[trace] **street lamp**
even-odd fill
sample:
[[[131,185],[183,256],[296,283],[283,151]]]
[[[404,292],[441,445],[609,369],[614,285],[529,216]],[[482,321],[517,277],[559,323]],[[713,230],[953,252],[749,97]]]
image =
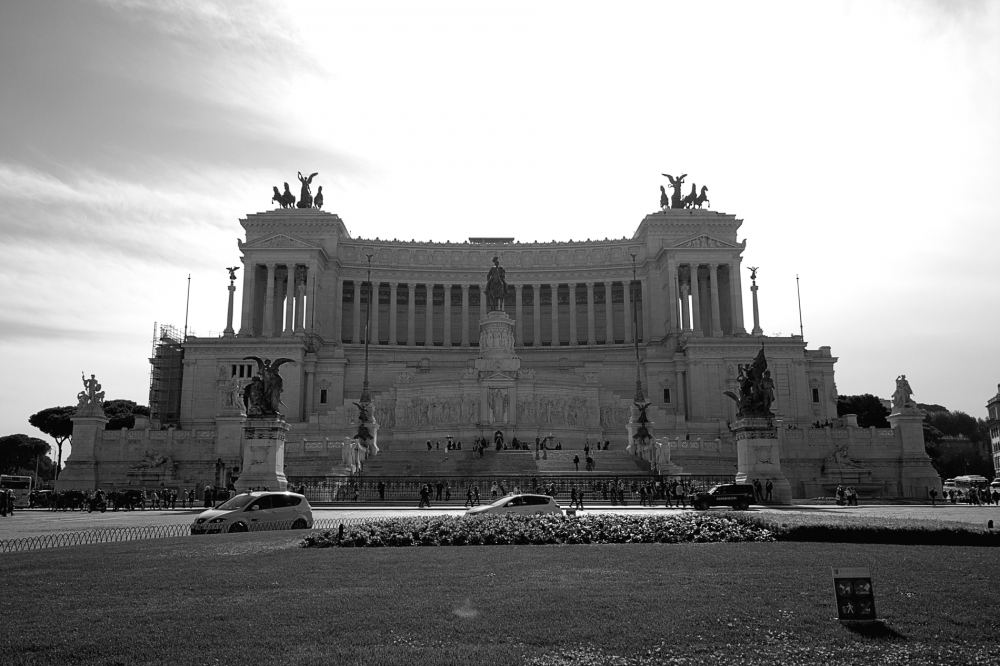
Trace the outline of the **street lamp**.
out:
[[[640,364],[637,329],[637,306],[634,286],[636,282],[636,254],[631,254],[633,266],[633,279],[630,286],[631,297],[633,310],[633,336],[635,352],[636,366],[636,390],[634,400],[637,404],[646,402],[642,390],[640,374]]]

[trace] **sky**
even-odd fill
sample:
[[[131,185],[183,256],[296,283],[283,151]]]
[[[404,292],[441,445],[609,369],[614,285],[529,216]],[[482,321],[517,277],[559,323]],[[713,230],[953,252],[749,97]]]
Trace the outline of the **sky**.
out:
[[[708,186],[711,209],[741,217],[745,266],[758,266],[761,323],[766,335],[798,334],[797,276],[808,348],[832,346],[839,393],[891,396],[897,374],[907,374],[916,399],[982,417],[1000,379],[995,333],[1000,329],[995,233],[1000,209],[1000,3],[983,0],[543,2],[249,2],[93,0],[27,2],[0,0],[0,356],[7,371],[0,385],[0,434],[39,434],[26,420],[48,406],[75,404],[83,373],[96,375],[108,397],[148,401],[149,363],[155,323],[184,326],[190,275],[189,333],[217,336],[225,326],[229,266],[239,265],[240,216],[271,209],[272,187],[316,171],[329,211],[339,214],[353,236],[461,242],[471,236],[511,236],[525,242],[631,236],[643,218],[658,209],[661,173],[688,173],[688,181]]]

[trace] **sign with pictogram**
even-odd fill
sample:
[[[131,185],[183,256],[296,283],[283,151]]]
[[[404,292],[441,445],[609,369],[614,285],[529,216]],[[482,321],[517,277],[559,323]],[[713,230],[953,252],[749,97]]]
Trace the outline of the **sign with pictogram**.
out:
[[[873,587],[870,572],[867,567],[831,567],[837,611],[839,621],[871,621],[877,619],[874,598]]]

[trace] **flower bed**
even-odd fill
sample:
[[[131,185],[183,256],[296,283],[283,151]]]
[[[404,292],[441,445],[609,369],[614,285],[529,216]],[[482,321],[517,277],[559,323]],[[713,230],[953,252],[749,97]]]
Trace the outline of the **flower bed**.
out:
[[[345,525],[343,537],[338,540],[338,531],[325,531],[307,535],[300,544],[304,547],[377,547],[493,545],[598,544],[774,541],[772,531],[741,516],[722,514],[711,515],[689,514],[666,516],[649,516],[594,515],[576,518],[553,515],[528,516],[507,514],[469,517],[453,516],[390,518],[353,525]]]

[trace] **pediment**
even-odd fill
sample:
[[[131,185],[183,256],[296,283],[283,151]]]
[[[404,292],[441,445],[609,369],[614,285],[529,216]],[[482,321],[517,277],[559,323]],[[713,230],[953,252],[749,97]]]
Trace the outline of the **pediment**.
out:
[[[288,235],[279,233],[262,239],[247,243],[239,242],[240,249],[268,249],[275,248],[320,250],[320,247],[306,242]]]
[[[707,234],[700,234],[683,240],[682,240],[670,246],[672,248],[727,248],[736,249],[743,246],[716,238]]]

